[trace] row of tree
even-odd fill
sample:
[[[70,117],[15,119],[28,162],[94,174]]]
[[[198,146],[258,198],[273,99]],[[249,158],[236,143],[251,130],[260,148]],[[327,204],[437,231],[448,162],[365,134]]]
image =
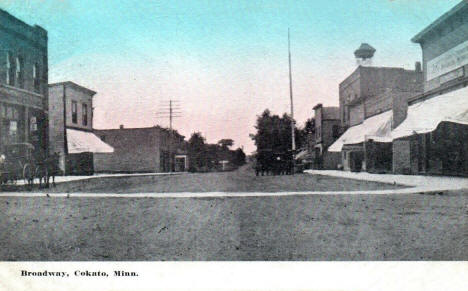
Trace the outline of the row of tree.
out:
[[[233,139],[222,139],[215,144],[206,143],[206,140],[200,132],[194,132],[191,136],[188,142],[188,153],[190,161],[190,166],[189,171],[196,172],[194,171],[200,172],[224,170],[236,168],[246,163],[246,156],[243,150],[240,148],[233,150],[229,149],[234,145]],[[223,169],[223,162],[225,166]]]

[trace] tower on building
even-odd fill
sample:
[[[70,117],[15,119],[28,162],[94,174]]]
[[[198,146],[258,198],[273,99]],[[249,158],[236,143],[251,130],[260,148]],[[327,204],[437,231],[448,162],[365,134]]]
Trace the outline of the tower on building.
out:
[[[357,65],[366,66],[371,66],[372,64],[372,59],[376,51],[376,49],[366,43],[362,43],[360,47],[354,52],[354,54],[356,58]]]

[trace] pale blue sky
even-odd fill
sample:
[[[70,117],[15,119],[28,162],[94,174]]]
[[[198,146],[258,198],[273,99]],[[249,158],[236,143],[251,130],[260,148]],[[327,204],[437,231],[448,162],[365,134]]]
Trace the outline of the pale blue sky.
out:
[[[0,0],[0,7],[28,23],[42,25],[49,32],[49,66],[51,82],[71,80],[97,91],[95,128],[114,128],[123,123],[128,127],[135,126],[167,125],[167,121],[156,119],[154,114],[161,100],[172,98],[180,100],[184,111],[183,117],[175,121],[175,127],[187,136],[194,131],[202,131],[211,143],[225,137],[233,137],[237,146],[244,145],[249,152],[255,149],[247,134],[254,132],[255,116],[268,107],[278,114],[288,110],[287,45],[287,27],[291,28],[292,42],[294,87],[297,119],[300,124],[312,115],[312,107],[319,102],[329,105],[338,105],[338,84],[355,69],[353,51],[363,42],[368,42],[377,49],[374,64],[382,66],[402,66],[410,69],[422,57],[419,46],[410,42],[412,37],[461,0],[339,0],[291,1],[111,1],[33,0],[25,1]]]

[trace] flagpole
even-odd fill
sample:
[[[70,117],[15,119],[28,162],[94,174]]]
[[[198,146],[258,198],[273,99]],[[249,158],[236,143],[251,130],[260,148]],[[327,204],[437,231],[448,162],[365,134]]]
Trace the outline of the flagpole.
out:
[[[291,127],[292,147],[292,174],[294,174],[295,168],[295,152],[296,148],[295,139],[295,132],[294,111],[293,99],[292,78],[291,59],[290,38],[290,31],[288,27],[288,45],[289,75],[289,82],[290,100],[291,120]]]

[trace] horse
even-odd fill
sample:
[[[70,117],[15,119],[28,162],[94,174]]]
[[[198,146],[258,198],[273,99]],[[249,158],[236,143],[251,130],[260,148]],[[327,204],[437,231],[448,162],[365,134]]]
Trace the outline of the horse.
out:
[[[39,187],[42,187],[42,182],[44,182],[44,187],[49,188],[50,184],[50,179],[52,176],[52,184],[54,188],[56,186],[55,181],[55,176],[61,174],[61,171],[59,167],[59,153],[55,152],[55,153],[46,158],[41,162],[39,163],[36,171],[36,175],[39,179]]]

